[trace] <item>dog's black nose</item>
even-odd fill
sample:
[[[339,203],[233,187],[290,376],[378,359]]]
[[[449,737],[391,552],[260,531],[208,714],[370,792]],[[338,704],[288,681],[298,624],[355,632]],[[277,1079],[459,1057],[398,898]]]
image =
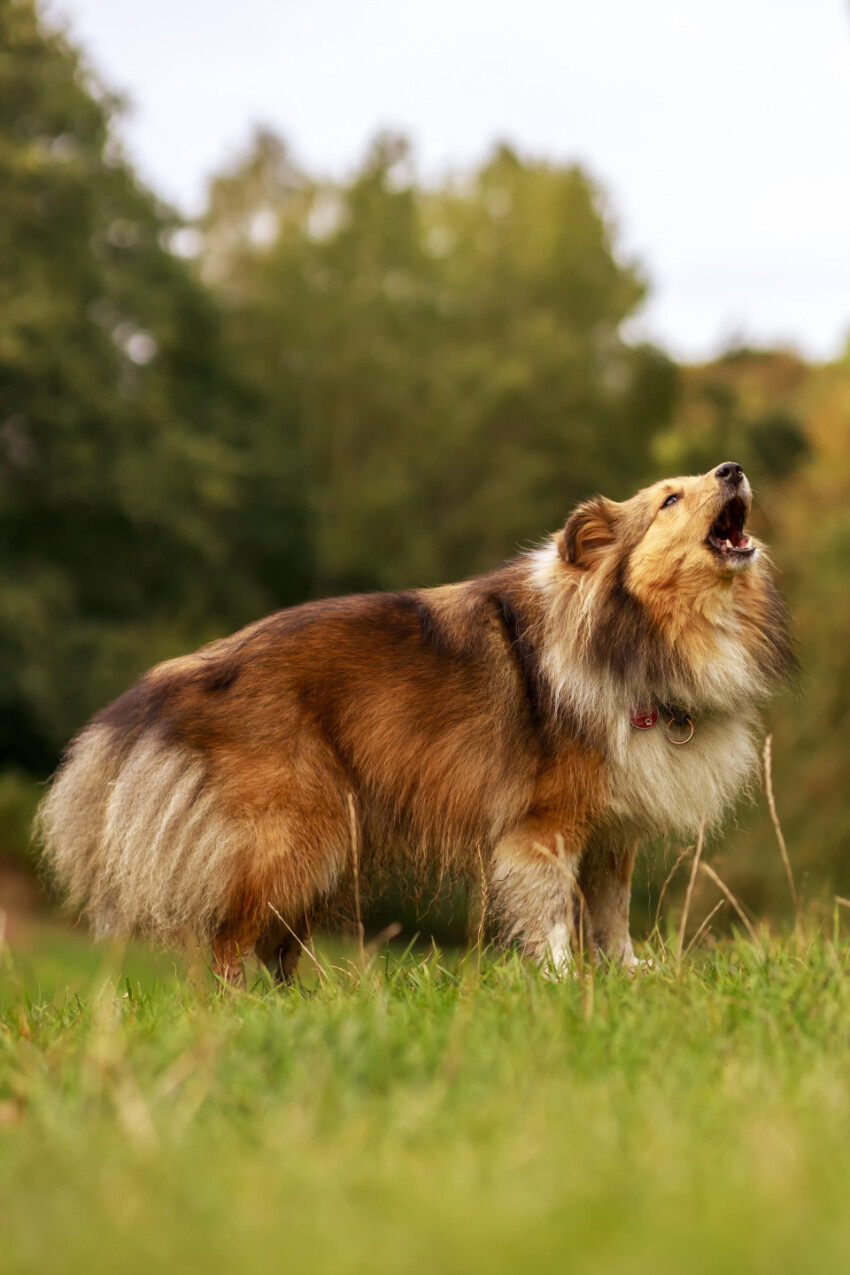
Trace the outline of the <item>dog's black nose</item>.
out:
[[[742,467],[738,464],[734,462],[725,462],[715,471],[715,475],[718,480],[722,482],[727,482],[733,485],[739,485],[742,481],[744,477]]]

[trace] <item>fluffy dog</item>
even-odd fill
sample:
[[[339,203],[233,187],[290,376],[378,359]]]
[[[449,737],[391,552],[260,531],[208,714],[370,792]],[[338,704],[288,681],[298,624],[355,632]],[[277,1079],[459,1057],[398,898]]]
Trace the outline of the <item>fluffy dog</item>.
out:
[[[594,950],[614,962],[635,963],[628,925],[630,882],[637,845],[654,834],[693,837],[702,821],[716,826],[754,775],[759,705],[792,666],[786,619],[761,546],[744,530],[752,493],[740,466],[728,461],[703,476],[665,479],[621,504],[599,497],[582,504],[544,545],[487,575],[445,587],[319,601],[287,609],[186,657],[160,664],[96,717],[73,742],[39,813],[45,861],[74,906],[82,907],[100,932],[142,931],[170,942],[191,937],[210,942],[223,978],[238,979],[243,955],[253,950],[286,980],[295,968],[300,938],[346,894],[354,875],[392,857],[425,869],[488,875],[488,895],[502,935],[558,973],[569,967],[579,897]]]

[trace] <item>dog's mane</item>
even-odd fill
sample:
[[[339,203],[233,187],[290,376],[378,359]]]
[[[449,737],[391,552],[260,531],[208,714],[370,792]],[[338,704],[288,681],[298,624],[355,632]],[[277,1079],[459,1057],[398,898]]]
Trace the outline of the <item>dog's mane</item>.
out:
[[[537,593],[536,649],[555,711],[575,711],[582,720],[598,720],[600,704],[609,699],[619,705],[655,700],[677,703],[695,711],[728,711],[731,703],[744,709],[765,696],[796,669],[786,608],[773,583],[769,561],[764,554],[749,575],[739,580],[736,603],[723,624],[714,624],[699,615],[666,631],[627,585],[630,544],[618,545],[593,572],[582,572],[565,565],[554,539],[527,557],[526,575]],[[681,608],[682,602],[673,595],[671,606]]]

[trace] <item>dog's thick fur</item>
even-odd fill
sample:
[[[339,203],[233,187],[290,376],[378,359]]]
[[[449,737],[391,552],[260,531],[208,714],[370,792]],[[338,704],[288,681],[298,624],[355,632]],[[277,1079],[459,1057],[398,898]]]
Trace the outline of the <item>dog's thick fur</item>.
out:
[[[319,601],[280,612],[198,652],[156,667],[91,722],[74,741],[39,814],[45,861],[69,897],[104,932],[140,930],[167,940],[211,939],[221,974],[235,978],[241,955],[254,950],[286,978],[298,960],[298,938],[351,887],[355,847],[361,871],[390,854],[407,854],[416,867],[487,876],[489,899],[505,940],[517,939],[534,957],[560,970],[568,965],[579,896],[596,950],[615,961],[634,962],[627,920],[631,872],[639,840],[659,833],[693,837],[703,819],[715,826],[755,774],[758,705],[792,665],[784,611],[760,546],[730,553],[707,536],[732,501],[749,511],[749,486],[736,465],[703,475],[662,481],[620,504],[599,497],[581,506],[546,544],[486,576],[451,586]],[[661,718],[654,729],[634,730],[629,712],[640,703],[659,706]],[[692,718],[693,740],[677,747],[665,733],[667,718]]]

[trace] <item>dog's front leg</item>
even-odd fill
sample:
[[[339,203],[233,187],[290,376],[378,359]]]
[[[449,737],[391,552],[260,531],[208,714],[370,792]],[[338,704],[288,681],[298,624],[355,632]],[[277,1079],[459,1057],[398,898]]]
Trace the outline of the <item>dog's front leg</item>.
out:
[[[580,841],[572,830],[559,828],[544,820],[530,818],[501,839],[494,852],[491,876],[491,895],[498,921],[501,940],[506,944],[515,941],[552,977],[567,977],[572,969],[572,946],[575,929],[576,880],[580,859]]]
[[[633,950],[629,929],[629,913],[632,873],[637,847],[637,838],[612,835],[595,838],[590,842],[582,859],[579,880],[581,895],[589,915],[592,940],[600,959],[631,968],[639,964]]]

